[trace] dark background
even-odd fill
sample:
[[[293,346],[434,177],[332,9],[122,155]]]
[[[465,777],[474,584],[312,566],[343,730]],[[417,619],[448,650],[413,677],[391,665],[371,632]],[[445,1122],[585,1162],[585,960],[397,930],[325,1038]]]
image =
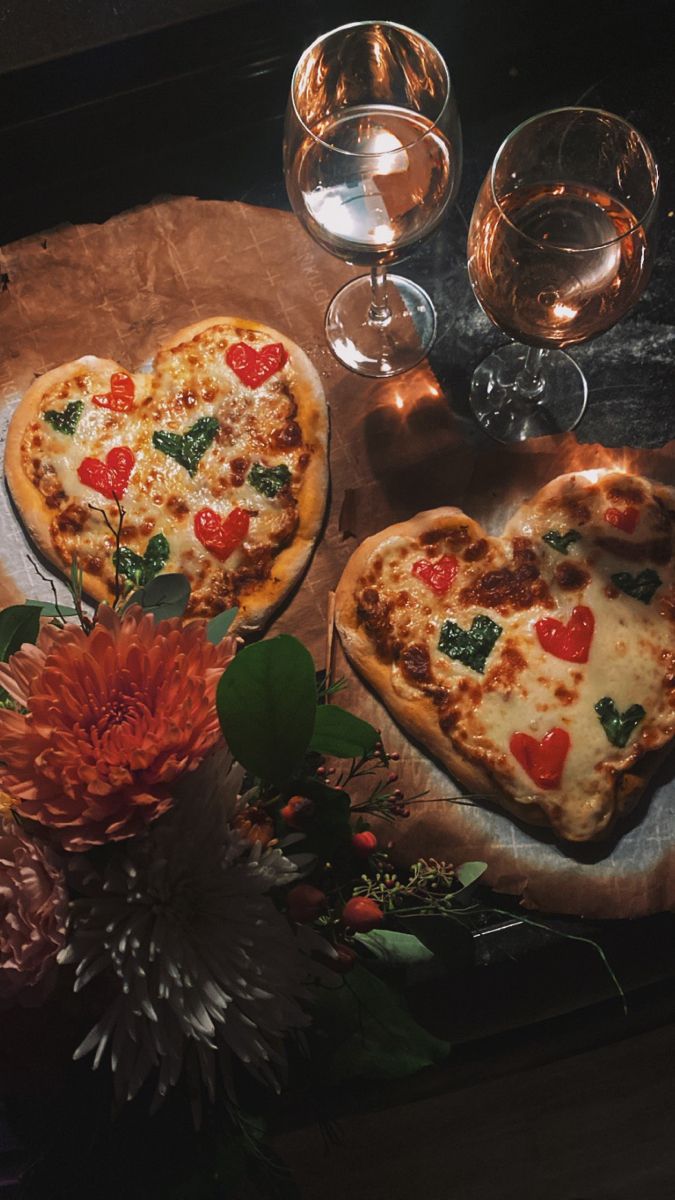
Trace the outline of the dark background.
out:
[[[0,154],[4,184],[0,231],[3,242],[60,221],[98,220],[165,191],[223,198],[278,199],[282,119],[292,70],[299,53],[317,34],[339,23],[376,16],[411,23],[437,43],[447,59],[455,86],[469,154],[493,135],[490,150],[514,122],[538,109],[574,101],[602,80],[610,80],[617,107],[626,110],[642,103],[646,77],[665,69],[659,104],[673,102],[672,0],[647,0],[638,6],[625,0],[571,0],[563,5],[525,0],[394,0],[375,13],[371,4],[322,0],[118,0],[8,0],[0,13]],[[664,129],[673,125],[664,111]],[[657,129],[645,131],[659,141]]]
[[[409,23],[435,41],[447,59],[455,86],[465,137],[465,168],[458,204],[448,223],[405,267],[430,288],[441,319],[432,364],[462,418],[471,369],[502,337],[477,315],[465,273],[465,227],[478,186],[502,137],[521,119],[545,108],[585,100],[632,118],[653,146],[664,175],[660,254],[649,292],[622,326],[577,353],[590,381],[589,408],[577,436],[609,445],[659,446],[675,435],[674,155],[675,61],[672,0],[573,0],[566,4],[527,0],[403,0],[378,7],[315,0],[11,0],[0,5],[0,244],[66,222],[102,221],[115,213],[168,193],[286,206],[281,166],[283,115],[293,66],[300,52],[318,33],[346,21],[376,17]],[[673,917],[667,915],[635,923],[558,923],[557,927],[590,934],[602,943],[630,999],[625,1017],[592,950],[534,933],[515,922],[487,930],[462,952],[467,968],[452,979],[420,981],[410,994],[419,1018],[458,1044],[447,1067],[410,1084],[337,1095],[327,1116],[343,1116],[351,1139],[324,1164],[313,1132],[282,1142],[303,1180],[305,1200],[347,1192],[356,1200],[402,1200],[413,1193],[440,1200],[627,1200],[675,1197],[675,1124],[672,1101],[675,946]],[[0,1122],[0,1158],[9,1179],[22,1156],[21,1141]],[[278,1120],[278,1128],[309,1127],[317,1113],[299,1103]],[[53,1184],[43,1197],[97,1195]]]

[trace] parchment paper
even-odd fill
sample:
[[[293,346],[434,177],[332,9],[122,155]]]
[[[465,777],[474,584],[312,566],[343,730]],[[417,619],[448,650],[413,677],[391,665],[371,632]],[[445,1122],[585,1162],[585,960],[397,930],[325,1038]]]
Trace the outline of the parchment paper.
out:
[[[36,374],[86,353],[114,358],[132,370],[151,360],[158,341],[189,322],[220,314],[257,318],[286,332],[306,349],[323,378],[331,408],[331,502],[325,531],[306,577],[271,629],[296,633],[308,644],[318,665],[324,662],[329,595],[358,539],[422,509],[449,503],[459,504],[495,534],[523,497],[567,469],[622,465],[671,483],[675,477],[675,442],[660,451],[619,451],[578,445],[573,436],[539,440],[523,448],[505,449],[471,437],[453,413],[453,403],[426,365],[388,382],[363,380],[343,370],[325,347],[322,316],[329,298],[353,271],[315,246],[291,215],[246,205],[181,198],[164,201],[121,215],[101,226],[67,227],[12,244],[0,252],[4,283],[0,301],[0,442],[12,409]],[[335,673],[349,679],[343,702],[381,728],[386,746],[401,751],[401,785],[408,794],[425,790],[428,797],[397,830],[395,852],[407,861],[424,854],[454,861],[482,858],[489,863],[488,880],[498,890],[522,894],[528,906],[589,916],[635,916],[672,907],[675,902],[675,767],[667,765],[650,797],[611,843],[572,849],[487,807],[454,803],[460,793],[451,780],[399,731],[378,701],[354,675],[338,647]],[[28,596],[48,598],[49,586],[38,578],[26,555],[33,555],[4,488],[0,496],[0,605]]]

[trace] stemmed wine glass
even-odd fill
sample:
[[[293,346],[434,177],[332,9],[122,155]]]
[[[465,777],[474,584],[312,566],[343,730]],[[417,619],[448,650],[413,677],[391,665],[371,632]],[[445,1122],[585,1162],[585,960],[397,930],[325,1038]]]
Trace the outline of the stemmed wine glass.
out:
[[[563,350],[586,341],[611,327],[633,307],[647,285],[654,255],[654,224],[658,195],[658,168],[644,138],[622,118],[595,108],[567,107],[543,113],[521,124],[504,141],[480,190],[472,216],[468,241],[468,270],[475,295],[491,321],[517,341],[498,350],[480,364],[472,378],[470,402],[480,424],[496,439],[506,443],[573,429],[582,416],[587,402],[587,384],[579,367]]]
[[[388,265],[406,256],[437,227],[458,189],[461,171],[461,131],[445,60],[427,39],[407,27],[388,22],[367,21],[346,25],[318,38],[301,56],[293,76],[285,126],[284,157],[286,184],[293,209],[311,236],[330,253],[351,263],[370,266],[370,275],[356,278],[340,289],[328,308],[325,325],[328,341],[336,357],[347,367],[360,374],[379,377],[395,375],[412,367],[424,357],[435,336],[436,320],[433,306],[425,291],[409,279],[387,274]]]

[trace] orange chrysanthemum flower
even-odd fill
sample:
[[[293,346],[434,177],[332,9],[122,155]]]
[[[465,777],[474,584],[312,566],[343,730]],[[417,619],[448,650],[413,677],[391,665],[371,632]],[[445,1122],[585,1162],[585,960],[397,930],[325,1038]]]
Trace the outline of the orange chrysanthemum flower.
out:
[[[203,620],[186,624],[177,619],[158,622],[135,607],[122,618],[103,605],[90,635],[77,626],[44,626],[35,646],[25,646],[0,668],[0,684],[27,712],[0,711],[0,786],[14,798],[17,812],[50,828],[66,850],[76,851],[136,835],[172,805],[172,786],[182,775],[195,769],[221,738],[214,695],[222,671],[234,654],[235,642],[231,637],[216,646],[208,642]]]

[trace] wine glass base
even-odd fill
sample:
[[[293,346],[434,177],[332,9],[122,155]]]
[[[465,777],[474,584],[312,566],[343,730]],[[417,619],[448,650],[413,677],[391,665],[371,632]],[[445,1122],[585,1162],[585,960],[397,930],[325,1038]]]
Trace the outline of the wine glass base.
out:
[[[368,319],[372,299],[370,276],[358,277],[342,287],[333,298],[326,313],[325,327],[328,343],[335,357],[346,367],[357,374],[380,378],[393,376],[409,370],[423,359],[434,341],[436,330],[436,313],[426,292],[411,280],[395,275],[388,275],[386,286],[390,316],[383,321]]]
[[[578,424],[585,410],[587,402],[587,384],[582,371],[572,358],[561,350],[544,350],[541,365],[544,384],[539,395],[523,395],[518,386],[518,378],[524,367],[529,347],[512,343],[491,354],[476,369],[471,380],[470,403],[478,422],[492,438],[503,443],[520,442],[528,439],[568,432]]]

